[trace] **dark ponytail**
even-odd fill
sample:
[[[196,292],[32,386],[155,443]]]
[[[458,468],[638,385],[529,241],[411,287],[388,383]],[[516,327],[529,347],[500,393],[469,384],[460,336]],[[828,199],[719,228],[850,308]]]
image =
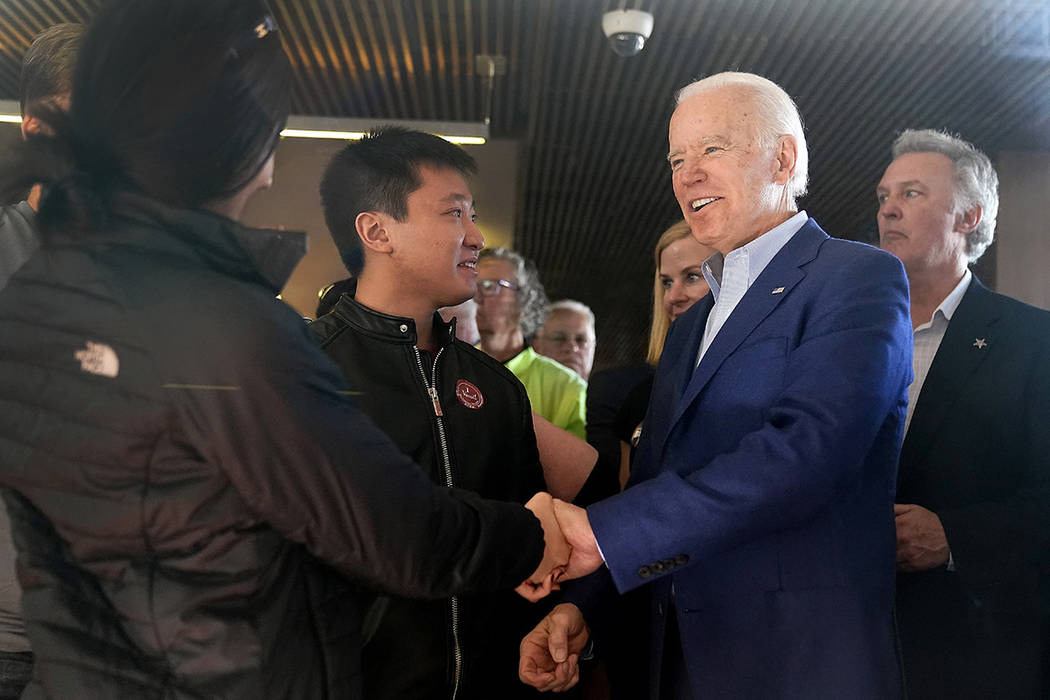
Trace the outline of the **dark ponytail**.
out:
[[[83,40],[74,74],[71,110],[68,118],[54,111],[45,117],[54,134],[34,138],[4,162],[0,176],[0,191],[38,182],[45,184],[39,220],[42,231],[60,227],[86,230],[104,223],[112,192],[127,188],[176,207],[197,208],[233,195],[251,181],[273,152],[290,109],[291,70],[272,17],[262,0],[111,0],[100,9]]]

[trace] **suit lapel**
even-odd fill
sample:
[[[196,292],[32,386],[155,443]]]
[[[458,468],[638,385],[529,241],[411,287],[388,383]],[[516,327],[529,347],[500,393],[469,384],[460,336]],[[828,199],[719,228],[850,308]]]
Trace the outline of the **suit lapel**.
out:
[[[664,446],[673,424],[669,418],[691,377],[706,321],[713,305],[712,295],[708,294],[676,321],[673,330],[674,339],[669,337],[662,354],[654,384],[638,455],[662,455]],[[657,458],[636,459],[632,480],[643,480],[656,473],[661,460]]]
[[[709,294],[695,304],[696,311],[690,310],[689,314],[681,319],[689,324],[688,333],[685,334],[685,340],[674,370],[673,396],[676,401],[683,395],[693,376],[697,357],[708,318],[714,306],[713,296]]]
[[[770,262],[746,293],[721,328],[685,387],[669,425],[672,429],[723,363],[772,311],[789,296],[793,288],[806,275],[802,267],[815,258],[820,245],[828,237],[811,218],[784,246]],[[705,326],[701,325],[696,332],[702,338]],[[690,362],[695,363],[695,352]]]
[[[974,277],[947,328],[922,387],[902,449],[901,463],[913,464],[923,459],[955,401],[973,373],[987,357],[997,340],[996,333],[1000,313],[994,302],[994,296]]]

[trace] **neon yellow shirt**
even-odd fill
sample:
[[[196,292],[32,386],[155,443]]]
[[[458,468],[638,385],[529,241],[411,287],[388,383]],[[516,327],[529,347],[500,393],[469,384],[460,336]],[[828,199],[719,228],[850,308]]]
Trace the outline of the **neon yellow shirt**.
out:
[[[564,429],[582,439],[586,439],[586,382],[570,369],[552,359],[539,355],[529,346],[521,352],[503,364],[520,380],[525,387],[534,412],[558,427]]]

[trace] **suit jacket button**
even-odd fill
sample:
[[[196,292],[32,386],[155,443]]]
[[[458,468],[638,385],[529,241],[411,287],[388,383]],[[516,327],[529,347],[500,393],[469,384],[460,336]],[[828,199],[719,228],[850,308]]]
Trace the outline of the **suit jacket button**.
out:
[[[668,570],[672,569],[676,567],[676,559],[667,559],[663,561],[663,567]]]
[[[638,571],[638,575],[642,578],[648,578],[652,575],[649,566],[641,566]]]
[[[674,558],[675,563],[679,566],[684,566],[689,560],[689,556],[681,554]]]
[[[650,568],[653,572],[658,573],[662,572],[664,569],[664,564],[658,561],[651,564]]]

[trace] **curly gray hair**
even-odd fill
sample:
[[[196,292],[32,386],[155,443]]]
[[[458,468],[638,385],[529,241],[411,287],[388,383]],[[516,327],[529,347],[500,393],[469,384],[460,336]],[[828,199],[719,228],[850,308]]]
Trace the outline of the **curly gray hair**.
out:
[[[487,259],[497,259],[506,261],[513,266],[518,286],[517,297],[519,312],[519,325],[526,340],[531,339],[542,325],[547,315],[548,300],[543,286],[539,279],[538,271],[533,263],[515,251],[502,247],[483,249],[479,255],[479,263]]]
[[[894,160],[905,153],[921,152],[934,152],[945,156],[952,162],[955,185],[953,196],[954,207],[958,213],[977,205],[981,207],[982,215],[978,226],[967,236],[967,255],[971,264],[977,261],[993,241],[998,209],[998,178],[989,158],[967,141],[943,131],[929,129],[921,130],[908,130],[902,132],[891,146]]]

